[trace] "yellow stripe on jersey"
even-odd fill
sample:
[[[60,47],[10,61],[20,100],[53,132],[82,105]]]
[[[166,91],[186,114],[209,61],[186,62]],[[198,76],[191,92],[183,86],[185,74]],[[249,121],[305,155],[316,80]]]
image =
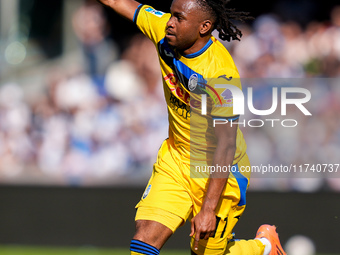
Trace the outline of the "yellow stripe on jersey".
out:
[[[169,116],[169,138],[171,146],[179,152],[182,161],[189,162],[193,155],[201,161],[205,161],[209,162],[216,148],[216,140],[212,126],[212,117],[229,117],[233,116],[233,107],[231,98],[220,96],[224,93],[229,94],[225,89],[215,89],[214,86],[222,80],[241,88],[238,71],[229,53],[225,48],[216,38],[212,37],[204,47],[199,51],[195,53],[187,55],[182,55],[172,49],[165,38],[166,32],[166,26],[171,14],[158,11],[147,5],[141,5],[136,13],[134,19],[138,27],[155,45],[157,49],[163,78],[163,85],[165,97],[167,103]],[[244,140],[242,132],[238,128],[237,135],[237,147],[233,164],[236,164],[246,152],[246,144]],[[207,105],[209,112],[206,116],[202,116],[201,111],[201,103],[199,99],[203,93],[208,96]],[[191,147],[197,145],[197,149]],[[192,128],[197,125],[197,129]]]

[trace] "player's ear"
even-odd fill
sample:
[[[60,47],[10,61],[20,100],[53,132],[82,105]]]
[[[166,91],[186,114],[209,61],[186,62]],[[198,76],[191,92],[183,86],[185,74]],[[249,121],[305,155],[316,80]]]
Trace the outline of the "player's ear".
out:
[[[211,20],[205,20],[201,23],[200,28],[200,34],[203,35],[211,31],[212,29],[212,27],[213,25]]]

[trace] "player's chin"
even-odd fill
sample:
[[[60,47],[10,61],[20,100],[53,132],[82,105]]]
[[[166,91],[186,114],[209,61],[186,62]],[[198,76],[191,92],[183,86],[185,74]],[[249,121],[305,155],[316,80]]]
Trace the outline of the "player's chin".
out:
[[[169,44],[170,45],[174,47],[176,46],[176,37],[173,35],[167,35],[165,36]]]

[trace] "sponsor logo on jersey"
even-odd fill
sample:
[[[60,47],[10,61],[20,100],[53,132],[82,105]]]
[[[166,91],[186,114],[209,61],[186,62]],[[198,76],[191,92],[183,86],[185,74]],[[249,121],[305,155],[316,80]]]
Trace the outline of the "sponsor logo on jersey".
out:
[[[150,7],[149,7],[144,10],[150,13],[155,15],[156,16],[161,17],[166,13],[159,11],[158,11]]]
[[[175,95],[182,101],[186,104],[188,104],[190,100],[190,94],[181,87],[179,85],[179,80],[177,76],[173,73],[169,73],[168,75],[164,77],[164,80],[169,82],[169,87],[171,92]]]
[[[190,109],[189,105],[190,99],[190,94],[185,90],[181,87],[179,85],[179,80],[177,76],[173,73],[170,73],[164,77],[164,80],[168,82],[169,88],[171,92],[170,95],[170,106],[178,115],[183,117],[184,119],[188,119],[190,116]]]
[[[170,96],[170,105],[171,109],[175,111],[177,114],[185,119],[188,119],[190,116],[190,109],[189,105],[183,102],[176,97],[171,93]]]

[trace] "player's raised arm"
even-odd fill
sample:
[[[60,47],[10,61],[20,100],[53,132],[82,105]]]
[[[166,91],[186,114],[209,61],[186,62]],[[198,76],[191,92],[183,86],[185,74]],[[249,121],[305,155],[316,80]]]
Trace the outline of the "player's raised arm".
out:
[[[133,0],[96,0],[100,3],[102,3],[102,4],[112,8],[113,10],[123,17],[127,18],[128,20],[133,21],[134,15],[137,8],[137,7],[141,4]]]

